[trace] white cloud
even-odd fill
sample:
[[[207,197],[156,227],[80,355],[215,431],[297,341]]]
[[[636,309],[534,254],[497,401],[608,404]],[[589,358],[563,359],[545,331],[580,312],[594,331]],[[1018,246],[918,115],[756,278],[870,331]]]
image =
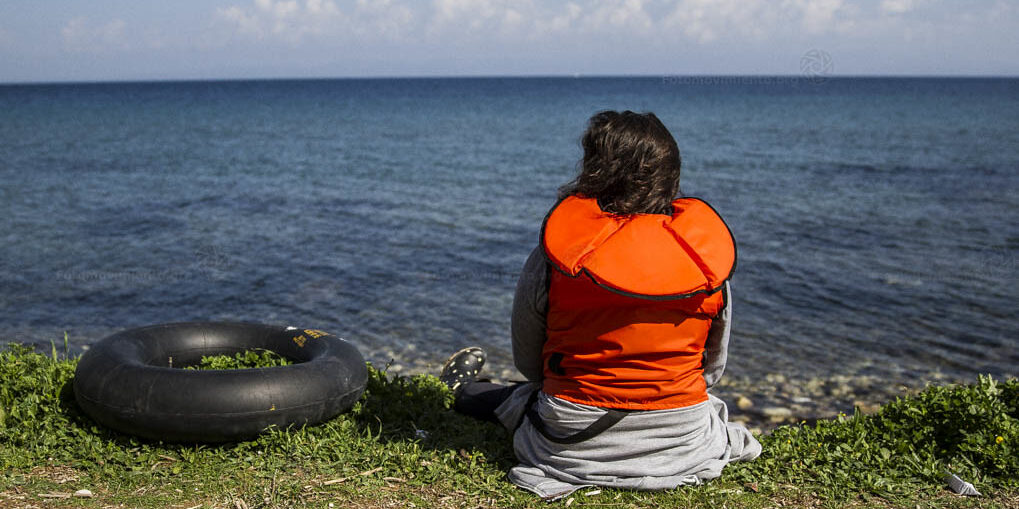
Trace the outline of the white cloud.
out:
[[[356,37],[360,40],[381,38],[392,41],[399,40],[414,26],[415,18],[413,10],[402,3],[391,0],[358,0],[345,2],[341,8],[335,0],[253,0],[252,4],[231,6],[217,9],[216,15],[239,35],[262,40],[281,40],[291,44],[298,44],[308,40],[342,39],[347,40]]]
[[[568,2],[565,6],[565,12],[548,17],[548,21],[539,20],[536,25],[537,29],[541,31],[566,31],[573,27],[580,18],[583,12],[582,7],[574,2]]]
[[[61,33],[65,47],[72,52],[105,52],[126,49],[128,45],[124,37],[126,23],[120,19],[114,19],[104,24],[94,24],[84,17],[78,17],[70,20],[62,29]]]
[[[215,12],[219,22],[214,37],[233,37],[236,43],[259,39],[267,45],[301,45],[323,63],[378,55],[370,60],[382,66],[400,63],[414,69],[441,68],[449,62],[468,66],[483,62],[499,61],[528,68],[530,62],[545,62],[547,55],[534,53],[541,48],[550,48],[549,55],[568,55],[577,61],[592,61],[590,46],[599,46],[606,59],[627,63],[635,50],[646,49],[648,54],[673,55],[677,62],[721,62],[731,57],[710,57],[706,54],[754,56],[748,65],[754,69],[772,69],[813,47],[835,52],[840,60],[852,48],[876,48],[886,44],[926,44],[932,38],[927,34],[943,30],[954,20],[971,27],[964,14],[943,20],[928,14],[946,11],[929,0],[872,0],[864,4],[842,0],[432,0],[236,0]],[[993,1],[978,12],[982,19],[993,5],[999,11],[1010,9],[1008,2]],[[218,40],[209,47],[221,47],[230,43]],[[692,47],[699,48],[697,52],[683,51]],[[914,15],[923,8],[925,16]]]
[[[259,39],[275,38],[291,43],[298,43],[310,37],[314,37],[336,32],[337,28],[348,24],[346,18],[333,0],[306,0],[303,4],[296,0],[254,0],[253,6],[244,7],[236,5],[217,9],[217,16],[235,29],[238,34],[249,36]]]
[[[882,0],[880,7],[883,12],[891,14],[902,14],[913,10],[923,2],[916,0]]]
[[[777,24],[779,16],[787,6],[783,5],[777,9],[774,3],[763,0],[683,0],[677,4],[675,8],[664,20],[664,25],[669,28],[678,30],[689,38],[701,43],[710,43],[720,38],[733,36],[741,38],[748,35],[752,38],[766,37]]]
[[[668,29],[677,30],[689,38],[703,44],[722,39],[739,39],[764,40],[800,31],[809,34],[817,34],[833,31],[843,32],[852,26],[855,9],[845,5],[842,0],[784,0],[780,2],[764,0],[680,0],[664,19],[663,26]]]
[[[520,37],[516,40],[537,40],[552,36],[576,36],[597,33],[608,33],[635,38],[642,37],[655,32],[655,23],[645,8],[648,0],[580,0],[561,3],[554,1],[516,0],[433,0],[431,16],[427,31],[430,36],[450,36],[455,37],[468,35]]]
[[[817,34],[825,32],[832,27],[837,13],[843,6],[842,0],[808,0],[800,3],[803,13],[803,27],[809,33]]]
[[[612,29],[621,29],[625,28],[646,30],[651,29],[653,24],[649,15],[645,12],[643,0],[600,0],[595,8],[583,16],[581,23],[581,27],[591,30]]]
[[[445,33],[460,34],[473,32],[484,34],[508,34],[521,33],[531,26],[538,9],[533,0],[434,0],[432,19],[427,29],[429,34],[435,36]]]
[[[358,0],[352,16],[355,21],[355,29],[359,34],[381,36],[390,40],[396,40],[403,39],[415,22],[414,12],[408,7],[389,0]]]
[[[239,32],[249,34],[253,34],[260,38],[264,35],[260,21],[256,15],[252,14],[237,6],[232,6],[225,8],[221,8],[216,12],[219,16],[234,25]]]
[[[575,40],[600,34],[637,40],[676,40],[676,33],[702,44],[730,38],[755,41],[781,36],[791,31],[819,34],[834,31],[846,32],[851,11],[842,0],[572,0],[561,2],[550,0],[433,0],[427,4],[410,0],[252,0],[247,5],[237,4],[217,9],[218,18],[228,23],[235,34],[263,40],[281,40],[296,44],[308,39],[352,41],[362,44],[377,42],[413,42],[454,46],[470,39],[490,48],[493,40],[506,41]],[[885,0],[905,2],[921,0]]]

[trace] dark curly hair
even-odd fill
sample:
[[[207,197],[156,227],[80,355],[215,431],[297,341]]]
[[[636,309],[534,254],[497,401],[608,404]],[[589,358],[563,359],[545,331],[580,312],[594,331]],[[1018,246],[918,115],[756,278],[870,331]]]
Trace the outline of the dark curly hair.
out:
[[[674,138],[661,121],[652,113],[603,111],[592,116],[581,142],[584,152],[579,173],[575,179],[560,188],[560,197],[575,195],[596,199],[603,211],[620,215],[642,213],[671,213],[671,202],[679,191],[681,164],[680,152]]]

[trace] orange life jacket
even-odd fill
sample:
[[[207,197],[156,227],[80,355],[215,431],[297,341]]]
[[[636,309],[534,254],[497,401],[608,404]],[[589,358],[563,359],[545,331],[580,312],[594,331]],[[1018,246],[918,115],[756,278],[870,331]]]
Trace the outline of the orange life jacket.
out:
[[[571,196],[560,202],[546,217],[541,237],[547,259],[556,270],[550,271],[546,342],[543,347],[544,377],[543,392],[566,400],[607,408],[646,410],[685,407],[707,400],[702,364],[704,346],[712,320],[725,306],[721,289],[735,268],[736,250],[732,234],[722,219],[707,203],[693,197],[674,200],[672,215],[658,214],[611,215],[602,211],[596,200]]]

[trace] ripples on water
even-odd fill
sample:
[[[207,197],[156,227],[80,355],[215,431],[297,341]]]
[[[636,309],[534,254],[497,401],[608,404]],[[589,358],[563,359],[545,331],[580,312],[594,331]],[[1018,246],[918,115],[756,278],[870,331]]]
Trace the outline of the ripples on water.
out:
[[[536,239],[537,229],[560,184],[572,178],[580,153],[577,141],[590,114],[605,108],[655,111],[675,133],[684,155],[683,191],[707,199],[724,215],[738,239],[740,259],[734,287],[736,326],[729,373],[751,377],[776,370],[803,374],[868,373],[901,380],[941,371],[969,379],[978,371],[1013,376],[1018,358],[1015,309],[1019,237],[1019,80],[879,79],[710,84],[656,79],[464,79],[231,82],[0,87],[0,201],[3,213],[0,271],[0,338],[6,341],[61,342],[64,330],[79,346],[126,327],[171,321],[207,319],[246,320],[305,325],[332,330],[352,340],[377,363],[394,356],[435,362],[460,345],[479,343],[491,349],[497,366],[508,363],[509,314],[516,274]]]

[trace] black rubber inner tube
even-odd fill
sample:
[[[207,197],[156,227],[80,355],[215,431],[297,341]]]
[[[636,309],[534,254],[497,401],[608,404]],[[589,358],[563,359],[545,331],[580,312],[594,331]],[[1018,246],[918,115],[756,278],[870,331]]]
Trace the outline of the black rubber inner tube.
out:
[[[270,426],[282,428],[320,423],[348,410],[360,397],[366,385],[368,373],[364,358],[353,345],[335,336],[318,330],[247,323],[193,322],[156,325],[119,332],[96,343],[80,358],[74,378],[75,398],[81,408],[98,423],[118,431],[156,440],[179,442],[222,442],[252,438]],[[198,364],[203,356],[231,354],[254,349],[269,349],[295,362],[289,366],[227,370],[185,370],[180,367]]]

